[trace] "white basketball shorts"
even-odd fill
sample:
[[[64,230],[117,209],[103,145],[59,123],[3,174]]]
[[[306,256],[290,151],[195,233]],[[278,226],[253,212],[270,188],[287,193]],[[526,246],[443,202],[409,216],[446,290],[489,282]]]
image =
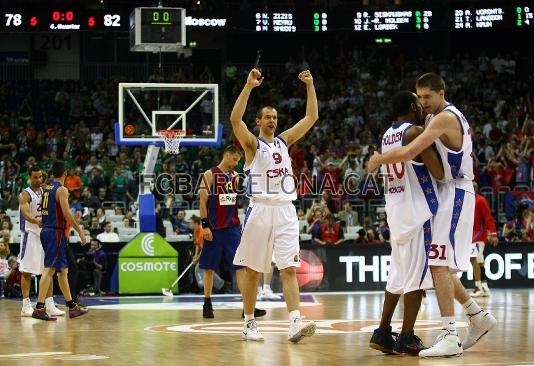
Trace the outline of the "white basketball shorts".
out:
[[[248,267],[258,272],[267,273],[271,271],[271,264],[273,260],[279,270],[287,268],[300,266],[299,225],[294,205],[290,202],[251,201],[244,218],[241,240],[233,261],[233,265]]]
[[[477,258],[477,263],[484,263],[484,256],[483,254],[485,246],[485,243],[481,241],[478,241],[471,244],[471,253],[470,257],[473,258]]]
[[[467,271],[470,265],[470,256],[472,240],[472,234],[474,219],[475,198],[474,194],[457,187],[452,181],[448,183],[438,184],[438,190],[439,208],[433,220],[433,231],[432,244],[429,255],[429,264],[432,266],[448,266],[452,273]]]
[[[428,220],[414,236],[407,242],[400,244],[392,241],[391,246],[392,247],[388,278],[386,285],[386,290],[393,294],[402,294],[412,292],[418,290],[426,290],[433,287],[433,282],[428,263],[428,259],[426,249],[431,245],[432,237],[432,229],[431,220]]]
[[[43,274],[44,266],[44,250],[41,243],[39,235],[30,231],[31,232],[24,232],[23,236],[22,236],[20,252],[18,258],[19,266],[19,270],[24,273],[29,273],[37,275]]]

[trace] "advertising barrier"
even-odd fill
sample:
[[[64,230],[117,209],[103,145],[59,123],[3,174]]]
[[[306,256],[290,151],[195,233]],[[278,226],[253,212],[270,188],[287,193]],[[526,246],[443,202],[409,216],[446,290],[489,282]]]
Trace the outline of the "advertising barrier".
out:
[[[119,252],[118,265],[118,282],[120,294],[140,294],[159,293],[163,287],[168,287],[176,278],[178,271],[178,252],[157,233],[140,233]]]
[[[391,250],[389,245],[377,244],[350,244],[346,245],[323,247],[302,245],[301,256],[301,267],[297,271],[297,276],[300,288],[304,291],[347,291],[384,290],[387,279]],[[497,288],[519,288],[534,287],[534,244],[530,243],[501,243],[498,247],[486,246],[485,253],[485,264],[484,268],[489,286]],[[461,281],[469,287],[473,287],[473,274],[471,266],[470,270],[461,276]]]

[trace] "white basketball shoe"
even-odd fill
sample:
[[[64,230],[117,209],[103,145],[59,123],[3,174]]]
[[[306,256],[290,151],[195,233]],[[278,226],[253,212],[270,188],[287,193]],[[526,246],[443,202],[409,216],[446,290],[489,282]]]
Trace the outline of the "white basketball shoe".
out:
[[[243,328],[242,337],[243,340],[258,341],[259,342],[264,341],[264,337],[263,336],[259,331],[257,325],[257,323],[255,319],[250,319],[252,320],[247,321],[244,326]]]
[[[463,352],[462,344],[457,334],[452,333],[443,328],[441,332],[436,339],[436,343],[431,347],[427,349],[419,351],[419,357],[423,358],[454,357],[462,356]]]
[[[264,288],[262,292],[262,299],[265,300],[269,300],[274,301],[283,299],[281,297],[281,296],[274,294],[274,293],[270,287],[268,288]]]
[[[316,325],[313,321],[307,322],[302,321],[302,317],[297,317],[290,321],[288,336],[288,340],[294,343],[297,343],[305,337],[309,337],[313,336],[316,330]]]
[[[496,318],[488,312],[483,310],[476,314],[477,315],[470,316],[470,320],[469,331],[466,339],[462,344],[465,351],[473,346],[486,334],[497,324]]]
[[[33,312],[34,310],[32,305],[31,302],[26,302],[28,303],[23,303],[23,305],[21,311],[21,316],[24,317],[32,317]]]

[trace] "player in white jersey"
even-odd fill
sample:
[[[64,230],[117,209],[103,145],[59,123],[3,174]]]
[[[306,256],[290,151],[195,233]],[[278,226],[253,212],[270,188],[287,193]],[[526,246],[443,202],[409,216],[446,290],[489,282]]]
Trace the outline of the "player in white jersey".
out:
[[[288,339],[292,342],[299,342],[303,337],[314,335],[316,325],[312,322],[304,322],[300,315],[299,289],[296,277],[296,267],[300,266],[299,253],[299,226],[295,208],[291,201],[297,198],[288,147],[303,137],[318,119],[318,105],[311,73],[307,70],[300,73],[297,77],[306,84],[307,97],[306,116],[291,128],[275,136],[277,124],[277,110],[269,106],[261,108],[256,117],[256,123],[260,129],[258,138],[252,134],[242,120],[251,91],[264,81],[259,70],[253,69],[249,74],[245,85],[235,103],[230,118],[234,133],[245,151],[245,171],[248,176],[247,191],[250,201],[243,224],[242,237],[234,259],[234,264],[246,267],[246,284],[242,291],[245,314],[245,322],[242,339],[260,341],[264,339],[259,331],[253,315],[256,299],[256,290],[260,272],[265,273],[271,271],[272,255],[279,270],[290,320]]]
[[[416,85],[417,93],[425,110],[429,115],[427,125],[423,133],[408,145],[391,150],[383,154],[376,153],[370,159],[368,168],[371,172],[380,165],[406,161],[414,158],[434,142],[441,157],[444,168],[445,177],[438,187],[439,208],[433,222],[434,228],[429,256],[429,262],[443,323],[443,330],[437,338],[434,346],[419,353],[419,357],[449,357],[462,355],[464,350],[472,346],[496,324],[495,318],[486,311],[482,310],[469,295],[455,273],[468,270],[474,214],[475,195],[472,182],[473,172],[471,130],[463,114],[455,107],[445,100],[445,82],[439,75],[428,73],[418,78]],[[464,342],[460,342],[456,329],[454,313],[454,298],[461,303],[470,320],[469,334]]]
[[[20,216],[20,229],[23,234],[18,260],[21,273],[21,289],[23,297],[23,304],[20,316],[31,317],[34,310],[29,297],[31,280],[31,275],[41,275],[44,268],[44,251],[40,239],[41,226],[42,176],[41,169],[37,166],[31,166],[28,171],[30,183],[30,187],[24,189],[18,196]],[[53,284],[51,283],[45,300],[46,304],[47,312],[56,316],[61,316],[66,313],[56,307],[53,300]]]
[[[438,210],[437,192],[435,179],[442,179],[444,175],[441,160],[432,146],[422,152],[419,158],[401,163],[382,165],[382,171],[386,180],[385,188],[386,212],[391,235],[391,255],[389,271],[380,326],[374,332],[370,342],[370,347],[386,353],[417,355],[424,347],[420,339],[414,335],[414,326],[421,303],[423,291],[434,287],[429,269],[427,252],[430,248],[433,230],[431,220]],[[396,122],[387,130],[382,139],[382,153],[407,144],[423,132],[423,109],[416,95],[409,91],[399,91],[392,100],[393,113],[397,116]],[[404,312],[402,330],[396,340],[392,339],[391,320],[400,297],[404,293]]]

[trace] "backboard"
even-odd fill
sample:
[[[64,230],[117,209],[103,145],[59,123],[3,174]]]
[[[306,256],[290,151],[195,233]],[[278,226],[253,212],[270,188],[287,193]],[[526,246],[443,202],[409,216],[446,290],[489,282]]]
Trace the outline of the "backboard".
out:
[[[163,141],[157,131],[165,129],[180,129],[186,131],[186,135],[181,142],[181,146],[219,146],[222,138],[222,127],[219,123],[218,84],[182,84],[160,83],[120,83],[118,93],[118,104],[119,110],[118,121],[115,127],[115,140],[118,145],[142,146],[147,145],[164,146]]]

